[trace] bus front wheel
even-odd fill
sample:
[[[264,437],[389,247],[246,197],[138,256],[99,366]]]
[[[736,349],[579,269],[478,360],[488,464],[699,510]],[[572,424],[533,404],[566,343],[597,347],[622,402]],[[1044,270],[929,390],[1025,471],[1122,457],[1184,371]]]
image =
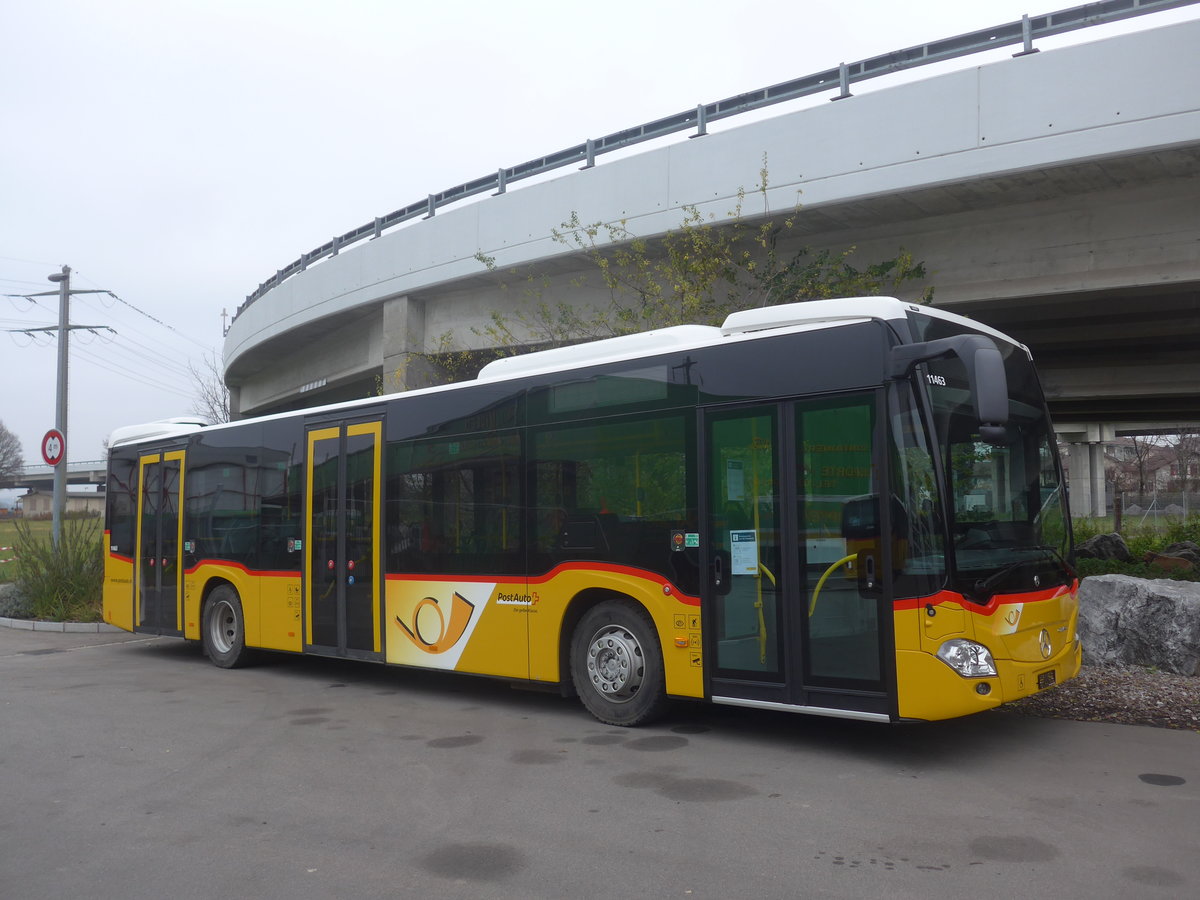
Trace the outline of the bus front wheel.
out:
[[[246,664],[250,659],[250,652],[245,645],[245,624],[240,598],[236,590],[231,585],[220,585],[212,591],[205,605],[201,633],[202,642],[205,653],[215,665],[224,668],[235,668]]]
[[[662,654],[652,622],[642,609],[631,602],[611,600],[595,606],[585,614],[573,633],[570,653],[572,678],[581,701],[593,716],[608,725],[634,726],[648,723],[660,717],[667,708]]]

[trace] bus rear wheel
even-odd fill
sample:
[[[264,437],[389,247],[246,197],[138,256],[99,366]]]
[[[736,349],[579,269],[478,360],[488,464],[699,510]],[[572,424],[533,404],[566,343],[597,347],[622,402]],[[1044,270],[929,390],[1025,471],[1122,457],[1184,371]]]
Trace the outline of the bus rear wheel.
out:
[[[245,647],[245,622],[239,595],[231,585],[220,585],[211,592],[204,607],[201,631],[201,638],[205,653],[214,664],[223,668],[235,668],[247,664],[251,658],[251,652]]]
[[[570,654],[572,679],[581,701],[596,719],[607,724],[621,726],[635,726],[648,723],[660,717],[667,708],[662,654],[652,622],[642,609],[631,602],[611,600],[595,606],[585,614],[573,633]]]

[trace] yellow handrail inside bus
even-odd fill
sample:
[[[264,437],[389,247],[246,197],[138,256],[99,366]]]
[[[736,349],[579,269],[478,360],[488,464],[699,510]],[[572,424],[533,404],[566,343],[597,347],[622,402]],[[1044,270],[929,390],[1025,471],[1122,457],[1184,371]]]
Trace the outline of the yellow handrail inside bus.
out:
[[[846,556],[830,565],[825,571],[815,586],[808,613],[810,618],[814,614],[817,604],[819,593],[825,582],[832,573],[838,568],[857,559],[858,553]]]
[[[758,598],[754,604],[757,612],[759,629],[760,657],[760,663],[766,664],[767,628],[763,611],[764,605],[762,597],[761,580],[758,584]],[[758,565],[759,571],[769,579],[773,587],[777,587],[777,581],[772,572],[760,561]]]

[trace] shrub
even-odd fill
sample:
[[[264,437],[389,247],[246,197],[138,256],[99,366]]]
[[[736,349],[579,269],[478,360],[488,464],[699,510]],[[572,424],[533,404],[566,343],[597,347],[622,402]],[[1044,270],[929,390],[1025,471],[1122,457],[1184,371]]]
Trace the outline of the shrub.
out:
[[[1173,519],[1165,528],[1129,520],[1124,523],[1121,534],[1133,558],[1128,562],[1112,560],[1077,558],[1076,568],[1080,576],[1107,574],[1120,574],[1149,579],[1165,579],[1200,581],[1200,570],[1186,571],[1166,570],[1146,564],[1143,560],[1148,553],[1160,553],[1170,544],[1182,541],[1200,542],[1200,515],[1194,515],[1185,520]],[[1111,533],[1112,519],[1078,518],[1072,522],[1075,546],[1100,533]]]
[[[1187,518],[1180,520],[1172,520],[1166,530],[1166,543],[1173,543],[1189,541],[1200,544],[1200,514],[1194,514]]]
[[[55,547],[51,536],[36,537],[25,522],[17,522],[17,554],[15,580],[28,600],[32,617],[57,621],[100,621],[103,574],[103,560],[99,519],[68,519],[62,523],[59,547]]]

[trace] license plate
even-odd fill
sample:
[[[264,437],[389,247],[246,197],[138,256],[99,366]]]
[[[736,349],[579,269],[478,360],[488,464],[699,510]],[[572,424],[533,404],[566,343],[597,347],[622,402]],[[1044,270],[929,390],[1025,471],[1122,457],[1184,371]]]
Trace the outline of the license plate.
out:
[[[1056,684],[1056,670],[1050,670],[1037,675],[1037,686],[1039,690],[1043,690]]]

